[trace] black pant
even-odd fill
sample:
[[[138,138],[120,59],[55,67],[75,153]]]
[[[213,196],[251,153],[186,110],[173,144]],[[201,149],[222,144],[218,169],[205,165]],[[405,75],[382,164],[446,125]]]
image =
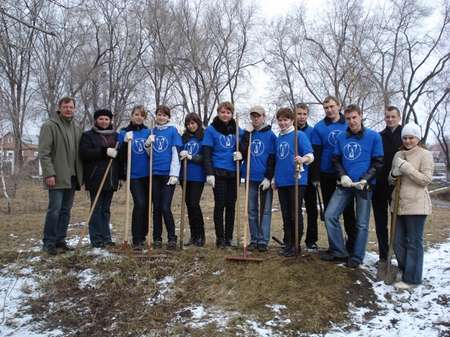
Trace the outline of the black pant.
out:
[[[169,242],[177,241],[177,237],[175,234],[175,225],[173,215],[171,211],[171,205],[173,196],[175,189],[175,185],[167,185],[170,176],[160,176],[154,175],[152,181],[152,192],[153,214],[153,242],[162,241],[162,223],[163,217],[165,223]]]
[[[204,222],[203,217],[202,211],[200,205],[200,201],[202,193],[204,186],[204,182],[192,181],[186,181],[186,198],[185,202],[187,207],[191,237],[192,240],[196,240],[200,239],[205,240]]]
[[[143,178],[133,179],[130,180],[130,188],[134,203],[132,215],[132,230],[133,244],[137,244],[145,242],[148,231],[148,191],[149,187],[148,182],[148,176]]]
[[[307,215],[307,228],[305,241],[306,245],[311,245],[316,243],[318,239],[318,224],[317,220],[318,216],[317,203],[317,197],[316,190],[311,181],[306,187],[304,194],[304,198],[306,211]]]
[[[235,207],[237,193],[236,178],[232,177],[218,177],[216,174],[215,178],[214,199],[215,203],[214,208],[214,219],[216,238],[216,242],[218,243],[222,241],[232,241],[234,227]],[[224,210],[225,212],[225,228],[224,225]]]
[[[283,187],[278,187],[278,195],[282,214],[284,235],[284,242],[287,247],[293,247],[295,244],[295,200],[295,186],[287,186]],[[300,244],[303,233],[302,201],[305,190],[305,186],[299,186],[298,199],[298,224],[299,242]]]
[[[391,195],[393,190],[393,186],[389,186],[387,180],[377,180],[373,193],[372,202],[373,209],[375,222],[375,226],[378,244],[379,253],[379,257],[382,261],[387,259],[388,251],[389,244],[388,243],[389,234],[388,233],[388,206],[391,200]]]
[[[356,222],[354,206],[354,200],[352,200],[347,206],[344,210],[343,214],[344,220],[344,228],[347,236],[346,247],[348,252],[352,255],[354,244],[356,240],[357,231],[356,228]],[[324,207],[324,212],[325,212],[329,202],[336,188],[337,176],[334,174],[320,173],[320,182],[323,199]]]

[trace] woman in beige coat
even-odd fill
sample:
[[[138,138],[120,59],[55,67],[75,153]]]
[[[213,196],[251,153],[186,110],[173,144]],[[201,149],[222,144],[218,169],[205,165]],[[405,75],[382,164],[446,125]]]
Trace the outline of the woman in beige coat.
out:
[[[400,197],[396,227],[394,249],[400,270],[402,273],[402,281],[395,283],[395,287],[399,289],[408,289],[414,287],[422,282],[423,259],[424,252],[423,245],[423,238],[424,226],[427,215],[431,214],[432,207],[427,187],[431,182],[433,173],[434,166],[433,157],[430,151],[426,150],[421,143],[421,131],[419,126],[413,123],[408,123],[403,127],[401,136],[403,144],[401,150],[396,153],[394,157],[390,177],[391,182],[401,178]]]

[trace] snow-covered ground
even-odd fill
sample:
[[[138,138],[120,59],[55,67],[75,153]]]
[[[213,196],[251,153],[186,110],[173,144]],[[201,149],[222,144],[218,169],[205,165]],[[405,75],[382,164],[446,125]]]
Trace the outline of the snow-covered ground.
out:
[[[424,280],[422,285],[410,291],[401,292],[381,282],[373,281],[376,271],[375,264],[377,257],[372,253],[367,254],[364,268],[376,294],[379,311],[374,315],[365,315],[371,312],[368,308],[361,308],[351,307],[351,321],[343,326],[334,326],[325,336],[329,337],[354,336],[386,337],[403,336],[411,337],[416,336],[437,337],[450,335],[450,240],[428,250],[425,255],[424,266]],[[61,331],[38,333],[34,331],[35,327],[30,316],[21,315],[20,308],[23,301],[34,293],[35,285],[31,268],[23,268],[14,264],[0,270],[0,337],[12,336],[19,337],[63,336]],[[194,328],[200,328],[208,324],[214,323],[219,329],[226,329],[226,323],[231,319],[241,315],[237,312],[227,312],[217,308],[210,308],[199,305],[189,307],[177,313],[176,321],[185,323]],[[285,306],[273,304],[267,307],[274,313],[272,319],[265,322],[259,322],[250,317],[244,319],[240,327],[245,335],[267,337],[282,336],[279,329],[289,323],[288,310]],[[166,277],[158,283],[160,300],[167,296],[174,281],[172,277]],[[80,275],[80,282],[84,282],[101,277],[90,270],[86,270]]]

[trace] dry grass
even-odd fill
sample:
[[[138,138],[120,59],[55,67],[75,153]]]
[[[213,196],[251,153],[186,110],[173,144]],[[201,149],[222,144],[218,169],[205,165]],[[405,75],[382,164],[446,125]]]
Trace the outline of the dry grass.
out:
[[[39,247],[48,195],[38,183],[26,182],[20,186],[13,202],[13,214],[9,215],[0,211],[0,222],[2,226],[0,233],[0,269],[18,259],[26,264],[31,264],[40,285],[39,295],[27,304],[27,309],[40,324],[42,330],[59,328],[68,336],[216,336],[218,327],[216,322],[197,328],[184,324],[193,314],[186,308],[195,305],[218,309],[226,313],[239,312],[219,335],[232,336],[245,333],[242,328],[248,318],[263,323],[273,318],[274,314],[266,305],[279,304],[286,305],[287,309],[282,312],[284,319],[290,319],[290,323],[277,329],[284,336],[298,336],[298,331],[319,333],[327,330],[331,323],[338,324],[348,319],[348,303],[371,307],[373,293],[362,271],[352,271],[333,264],[321,262],[315,254],[309,254],[297,259],[285,259],[278,256],[276,243],[267,254],[253,253],[265,259],[263,263],[238,263],[224,262],[225,256],[240,254],[238,250],[216,250],[214,246],[214,230],[212,222],[212,193],[210,188],[206,188],[202,200],[205,219],[208,245],[202,249],[193,248],[175,252],[161,251],[162,257],[142,260],[124,256],[109,258],[94,257],[84,254],[89,248],[85,247],[80,255],[60,255],[56,257],[30,261],[27,257],[41,255],[28,251],[32,247]],[[450,214],[449,209],[435,209],[426,226],[426,241],[430,244],[447,239],[449,234],[448,218]],[[113,202],[112,219],[116,241],[121,241],[125,219],[125,197],[122,189],[117,193]],[[71,223],[84,222],[90,204],[84,191],[76,194]],[[167,297],[159,303],[150,304],[151,299],[156,299],[161,290],[157,282],[171,275],[175,280]],[[273,234],[282,237],[280,212],[273,212]],[[177,188],[173,205],[175,217],[179,218],[181,193]],[[83,285],[80,278],[87,269],[96,276],[91,283]],[[372,223],[369,240],[369,249],[376,249],[376,239]],[[322,224],[320,225],[319,246],[326,247],[326,235]],[[77,235],[79,228],[70,229],[69,236]],[[6,210],[5,206],[0,199],[0,210]],[[273,207],[278,208],[276,197]],[[18,250],[27,251],[19,255]]]

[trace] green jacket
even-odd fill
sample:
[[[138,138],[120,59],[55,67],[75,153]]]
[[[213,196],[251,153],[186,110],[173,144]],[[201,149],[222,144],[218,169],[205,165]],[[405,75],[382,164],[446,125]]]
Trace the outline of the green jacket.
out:
[[[41,129],[39,139],[39,156],[44,178],[52,176],[56,176],[56,184],[54,189],[60,189],[71,188],[71,176],[75,176],[78,183],[77,190],[82,186],[83,176],[82,162],[79,156],[79,144],[82,133],[82,131],[73,120],[69,122],[64,120],[59,116],[50,119],[44,123]]]

